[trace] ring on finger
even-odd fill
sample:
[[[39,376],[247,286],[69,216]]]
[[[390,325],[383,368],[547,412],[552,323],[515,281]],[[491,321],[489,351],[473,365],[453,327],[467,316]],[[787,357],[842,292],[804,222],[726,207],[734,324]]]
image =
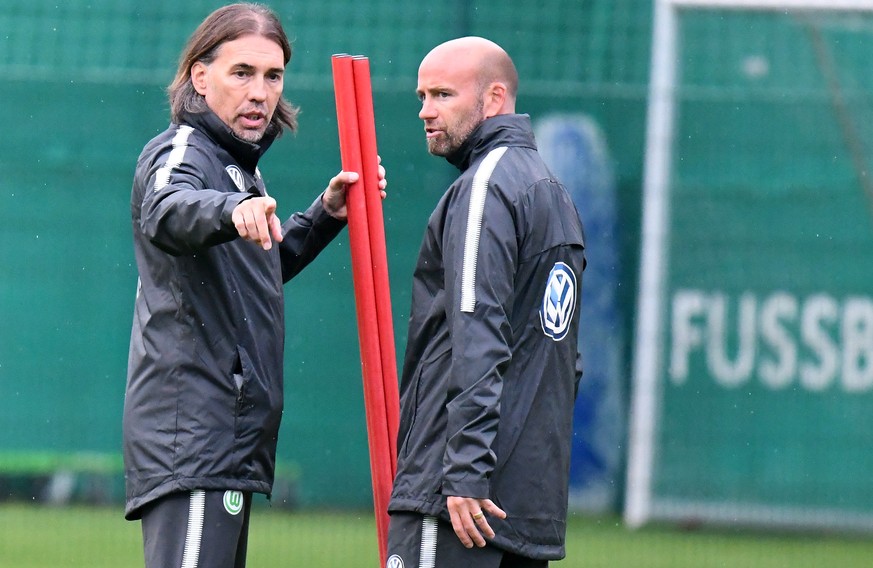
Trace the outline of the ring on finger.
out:
[[[480,510],[480,511],[472,515],[472,517],[474,520],[478,520],[484,517],[484,513]]]

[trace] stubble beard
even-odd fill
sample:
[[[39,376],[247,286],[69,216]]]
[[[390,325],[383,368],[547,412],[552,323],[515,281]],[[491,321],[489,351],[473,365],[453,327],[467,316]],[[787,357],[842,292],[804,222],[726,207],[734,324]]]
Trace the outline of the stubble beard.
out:
[[[445,157],[450,155],[457,151],[466,141],[470,135],[484,120],[482,117],[484,107],[484,103],[480,99],[479,103],[457,123],[450,127],[448,124],[443,132],[443,136],[438,138],[427,139],[427,144],[429,153],[435,156]]]
[[[240,112],[238,116],[242,116],[247,112],[251,112],[256,111],[265,113],[266,118],[263,128],[243,128],[238,122],[231,126],[232,130],[237,137],[242,140],[249,143],[256,144],[260,142],[269,128],[272,120],[272,113],[267,113],[267,108],[257,107],[246,108],[244,112]]]
[[[260,142],[266,132],[266,128],[257,130],[249,129],[245,129],[237,127],[232,129],[237,138],[247,142],[255,144]]]

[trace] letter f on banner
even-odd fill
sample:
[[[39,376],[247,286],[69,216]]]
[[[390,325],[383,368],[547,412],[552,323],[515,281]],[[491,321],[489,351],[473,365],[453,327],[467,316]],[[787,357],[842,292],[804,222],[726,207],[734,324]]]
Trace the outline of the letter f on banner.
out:
[[[678,290],[674,296],[673,303],[671,332],[672,336],[672,343],[670,367],[670,376],[674,384],[679,385],[684,384],[689,374],[689,360],[692,350],[702,347],[704,337],[700,319],[706,315],[707,298],[705,293],[695,290]]]

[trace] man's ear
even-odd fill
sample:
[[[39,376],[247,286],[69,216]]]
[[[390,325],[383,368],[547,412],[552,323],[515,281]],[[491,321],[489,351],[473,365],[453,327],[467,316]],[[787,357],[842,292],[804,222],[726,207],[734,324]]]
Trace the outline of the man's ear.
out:
[[[484,94],[484,114],[486,119],[497,115],[506,113],[507,93],[507,89],[505,84],[501,82],[494,82],[489,85]]]
[[[208,68],[202,61],[196,61],[191,68],[191,82],[196,92],[205,97],[207,81],[206,78]]]

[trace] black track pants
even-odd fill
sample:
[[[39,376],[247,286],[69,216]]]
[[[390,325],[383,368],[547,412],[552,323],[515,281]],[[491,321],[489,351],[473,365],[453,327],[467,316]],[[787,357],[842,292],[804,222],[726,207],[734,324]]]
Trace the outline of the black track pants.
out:
[[[143,542],[146,568],[244,568],[246,563],[247,543],[252,494],[235,491],[212,491],[196,490],[190,492],[174,493],[159,499],[144,508],[142,519]]]

